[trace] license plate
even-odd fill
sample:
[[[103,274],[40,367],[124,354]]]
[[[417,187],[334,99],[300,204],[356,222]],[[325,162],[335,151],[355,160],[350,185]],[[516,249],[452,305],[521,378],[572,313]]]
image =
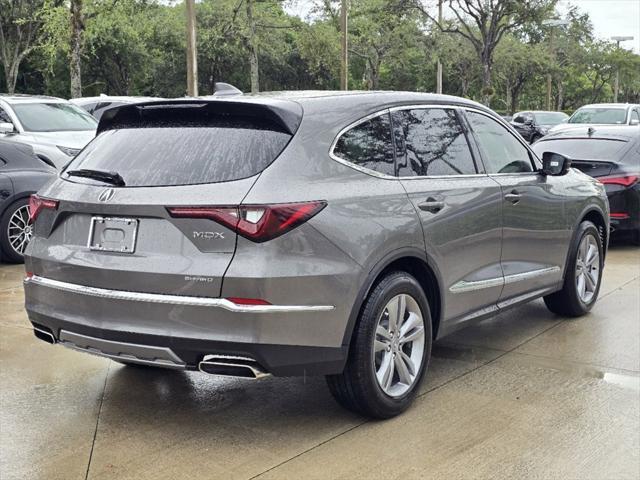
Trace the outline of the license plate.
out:
[[[135,251],[138,226],[138,220],[129,218],[105,217],[96,216],[91,219],[90,231],[87,246],[92,250],[112,252],[131,253]]]

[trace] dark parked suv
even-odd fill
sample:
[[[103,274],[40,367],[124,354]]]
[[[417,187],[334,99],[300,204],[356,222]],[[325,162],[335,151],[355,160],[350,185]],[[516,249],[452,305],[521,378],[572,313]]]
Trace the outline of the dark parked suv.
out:
[[[472,322],[541,296],[552,311],[565,316],[579,316],[590,310],[598,295],[607,242],[609,213],[603,185],[583,173],[569,169],[564,157],[545,152],[542,162],[504,121],[480,104],[454,97],[407,93],[303,93],[172,101],[124,106],[104,112],[96,137],[32,203],[34,236],[26,251],[26,308],[38,338],[122,362],[256,378],[268,375],[326,375],[333,395],[346,407],[382,419],[399,413],[409,405],[428,366],[432,341]]]

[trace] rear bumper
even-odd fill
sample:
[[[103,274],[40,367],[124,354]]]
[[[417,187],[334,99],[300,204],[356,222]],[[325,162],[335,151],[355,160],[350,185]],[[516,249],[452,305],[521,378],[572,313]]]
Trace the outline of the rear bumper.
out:
[[[348,316],[338,307],[331,305],[265,305],[253,306],[237,305],[224,299],[152,294],[95,288],[33,276],[25,281],[25,302],[29,318],[36,328],[51,333],[56,341],[75,349],[112,358],[175,368],[195,369],[205,355],[232,355],[252,358],[268,373],[279,376],[329,374],[342,372],[348,349],[341,344]]]

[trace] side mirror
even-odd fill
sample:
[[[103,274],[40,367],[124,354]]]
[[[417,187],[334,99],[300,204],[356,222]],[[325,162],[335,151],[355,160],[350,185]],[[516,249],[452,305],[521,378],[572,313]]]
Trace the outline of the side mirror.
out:
[[[571,166],[571,159],[560,154],[551,152],[544,152],[542,158],[543,167],[541,171],[544,175],[557,176],[566,174]]]
[[[7,122],[1,122],[0,125],[0,134],[9,134],[17,132],[14,126],[13,123]]]
[[[530,126],[534,125],[534,123],[533,119],[528,118],[524,120],[524,124],[528,126]]]
[[[631,119],[630,121],[630,125],[640,125],[640,120],[636,119]]]

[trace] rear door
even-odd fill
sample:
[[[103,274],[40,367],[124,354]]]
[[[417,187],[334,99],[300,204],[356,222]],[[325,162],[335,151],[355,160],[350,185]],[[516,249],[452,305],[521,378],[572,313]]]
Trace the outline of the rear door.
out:
[[[490,177],[501,185],[502,193],[502,216],[503,228],[501,261],[505,282],[499,305],[521,300],[556,285],[561,279],[571,233],[566,217],[564,189],[553,187],[564,182],[562,177],[543,176],[538,172],[533,155],[520,139],[489,115],[475,110],[467,110],[466,115],[480,150],[485,168]]]
[[[292,137],[279,126],[259,118],[240,118],[197,115],[192,123],[185,112],[178,111],[167,116],[171,121],[149,122],[129,128],[126,124],[103,132],[82,151],[62,174],[62,178],[40,195],[58,200],[57,209],[42,210],[36,222],[36,235],[29,252],[29,267],[35,274],[70,283],[120,290],[202,296],[219,296],[223,277],[236,249],[236,232],[212,220],[205,209],[239,205],[251,188],[258,174],[273,162]],[[73,173],[83,171],[117,172],[126,184],[120,187]]]
[[[477,167],[466,133],[455,108],[434,106],[401,108],[392,110],[399,176],[421,220],[427,252],[438,263],[444,286],[444,308],[450,325],[494,309],[502,288],[502,274],[500,266],[501,224],[501,187]]]

